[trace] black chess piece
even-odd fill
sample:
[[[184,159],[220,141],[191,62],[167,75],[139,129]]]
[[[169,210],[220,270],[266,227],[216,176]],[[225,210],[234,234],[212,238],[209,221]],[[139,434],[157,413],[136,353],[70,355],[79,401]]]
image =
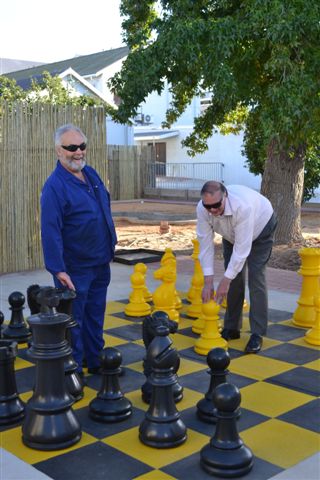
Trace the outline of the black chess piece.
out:
[[[216,423],[217,419],[216,412],[216,407],[213,400],[213,394],[216,387],[221,384],[226,382],[226,379],[229,372],[227,369],[230,363],[230,357],[228,352],[222,348],[214,348],[207,354],[207,363],[210,369],[207,373],[210,373],[210,383],[209,388],[204,397],[204,398],[199,401],[196,406],[197,410],[197,414],[200,419],[208,423]]]
[[[159,325],[163,325],[169,328],[169,333],[172,334],[176,333],[178,327],[178,323],[171,320],[166,312],[162,311],[156,311],[143,320],[142,328],[143,340],[146,349],[146,351],[156,334],[156,329]],[[151,365],[146,355],[143,360],[143,370],[146,377],[146,381],[141,388],[142,398],[145,403],[150,403],[151,397],[152,387],[150,383],[149,378],[151,371]],[[177,382],[173,386],[174,399],[177,404],[183,397],[183,387],[180,385],[177,376]],[[176,363],[174,366],[174,373],[177,373],[180,365],[180,358],[178,354]]]
[[[120,367],[122,360],[121,352],[117,349],[112,347],[105,347],[100,354],[102,381],[101,386],[96,398],[91,401],[89,405],[89,413],[90,417],[97,421],[101,422],[110,423],[122,421],[128,418],[132,413],[132,404],[123,394],[120,388],[119,381],[119,376],[121,371]]]
[[[81,427],[71,407],[74,402],[66,387],[64,369],[64,360],[70,353],[71,349],[66,339],[66,327],[70,320],[68,315],[56,312],[55,308],[59,302],[59,297],[54,289],[44,289],[39,292],[37,299],[40,304],[41,313],[30,316],[27,321],[31,327],[33,335],[33,342],[29,350],[29,354],[35,361],[35,388],[32,396],[27,403],[26,414],[22,429],[22,439],[24,444],[31,448],[42,450],[54,450],[63,449],[73,445],[81,439]]]
[[[33,315],[40,312],[40,306],[38,302],[37,301],[37,296],[39,292],[41,287],[37,284],[32,284],[34,285],[30,285],[27,289],[27,302],[31,315]]]
[[[2,331],[4,327],[3,328],[4,319],[4,315],[2,311],[0,311],[0,340],[2,337]]]
[[[208,444],[201,449],[200,454],[200,463],[202,468],[208,473],[214,476],[219,476],[229,478],[239,477],[248,473],[251,469],[253,465],[253,454],[249,448],[245,446],[238,433],[237,426],[237,413],[241,400],[241,395],[239,390],[235,385],[228,383],[222,383],[215,388],[213,395],[213,399],[217,409],[217,422],[214,435]]]
[[[173,392],[173,386],[177,380],[176,374],[174,372],[174,367],[177,361],[178,353],[172,346],[172,342],[169,336],[169,328],[163,325],[156,327],[156,335],[148,347],[147,356],[147,361],[150,362],[152,370],[149,379],[152,386],[152,391],[150,404],[144,419],[140,425],[139,432],[139,438],[141,442],[149,446],[157,448],[171,448],[180,445],[186,441],[187,437],[187,430],[176,407]]]
[[[25,405],[20,399],[17,390],[14,367],[14,363],[18,352],[17,346],[17,342],[10,340],[0,340],[0,425],[13,424],[23,419],[25,415]]]
[[[78,368],[78,364],[74,359],[71,351],[69,355],[65,358],[64,365],[65,376],[67,388],[70,394],[74,397],[75,401],[78,401],[83,398],[84,394],[83,390],[84,388],[84,383],[80,375],[77,370]],[[71,328],[77,325],[77,323],[72,314],[72,303],[76,295],[76,291],[65,288],[57,288],[56,291],[59,297],[59,303],[57,307],[57,312],[67,314],[70,319],[66,329],[66,338],[70,346],[72,345],[71,338]]]
[[[8,300],[12,312],[11,317],[10,323],[3,329],[3,338],[6,339],[16,340],[19,343],[24,343],[28,341],[31,337],[31,332],[25,321],[23,316],[23,312],[25,300],[25,296],[21,292],[15,291],[9,295]]]

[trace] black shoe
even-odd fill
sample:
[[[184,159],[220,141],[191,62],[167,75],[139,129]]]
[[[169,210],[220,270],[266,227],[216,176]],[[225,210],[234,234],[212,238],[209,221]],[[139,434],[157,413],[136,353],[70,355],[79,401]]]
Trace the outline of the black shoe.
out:
[[[88,367],[88,369],[87,369],[89,374],[101,374],[101,367]]]
[[[224,328],[221,333],[221,337],[227,340],[239,339],[240,337],[240,332],[239,330],[231,329]]]
[[[260,335],[254,334],[252,334],[245,348],[245,353],[258,353],[261,349],[263,341],[263,339]]]

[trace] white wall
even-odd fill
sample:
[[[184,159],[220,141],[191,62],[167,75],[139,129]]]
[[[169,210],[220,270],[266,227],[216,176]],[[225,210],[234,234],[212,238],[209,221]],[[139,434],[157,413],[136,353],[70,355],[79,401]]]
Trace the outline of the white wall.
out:
[[[108,116],[106,120],[107,124],[107,145],[134,145],[134,134],[133,127],[127,125],[123,125],[115,122]]]

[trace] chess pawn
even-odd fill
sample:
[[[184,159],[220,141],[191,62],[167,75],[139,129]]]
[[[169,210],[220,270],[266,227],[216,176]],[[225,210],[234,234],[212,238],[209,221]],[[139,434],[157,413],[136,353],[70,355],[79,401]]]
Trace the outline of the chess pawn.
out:
[[[35,360],[35,388],[32,396],[27,403],[26,414],[22,429],[22,439],[24,444],[31,448],[48,451],[62,449],[72,446],[81,439],[81,427],[71,407],[75,399],[68,393],[65,381],[64,360],[70,354],[71,349],[66,339],[66,327],[70,320],[68,315],[55,312],[55,308],[59,303],[59,298],[54,289],[50,290],[39,291],[38,297],[41,313],[30,316],[28,322],[32,329],[33,335],[33,342],[29,350],[29,356]]]
[[[176,303],[176,291],[175,289],[176,273],[175,269],[172,268],[171,264],[166,264],[154,272],[154,278],[158,280],[162,280],[162,284],[158,287],[156,289],[153,295],[154,308],[153,312],[159,311],[163,311],[167,313],[170,319],[176,322],[179,322],[179,314],[175,307]]]
[[[198,318],[201,316],[202,308],[202,291],[204,284],[204,277],[199,259],[195,259],[195,273],[192,279],[192,284],[193,290],[191,302],[187,309],[187,316],[193,318]]]
[[[200,466],[208,473],[214,476],[231,478],[243,476],[252,469],[253,463],[253,454],[249,448],[245,446],[238,433],[237,426],[238,409],[241,401],[241,395],[239,389],[234,385],[227,383],[222,383],[215,388],[213,395],[213,399],[217,409],[217,422],[214,435],[208,444],[201,449],[200,454]]]
[[[17,392],[16,379],[15,377],[14,364],[18,351],[16,342],[11,340],[0,340],[0,420],[0,425],[13,424],[24,418],[25,414],[25,408],[24,404],[20,399]]]
[[[298,306],[293,315],[293,324],[305,328],[313,327],[315,320],[316,312],[314,308],[314,296],[320,296],[320,284],[319,280],[320,272],[320,248],[303,248],[298,251],[301,259],[301,267],[298,272],[298,273],[302,275],[302,283],[301,294],[297,302]]]
[[[196,340],[194,348],[195,352],[201,355],[207,355],[211,349],[218,347],[222,348],[227,349],[228,345],[227,341],[221,337],[219,330],[219,305],[212,300],[202,305],[202,315],[204,319],[205,325],[200,337]]]
[[[230,357],[228,352],[222,348],[214,348],[207,354],[207,363],[210,369],[207,373],[210,373],[210,383],[209,388],[205,395],[205,397],[198,402],[196,406],[197,408],[197,414],[200,419],[208,423],[216,423],[217,419],[217,415],[216,414],[217,410],[214,404],[213,395],[215,388],[219,385],[226,382],[226,377],[229,372],[227,369],[230,363]]]
[[[150,377],[150,382],[152,386],[152,392],[150,405],[144,419],[139,428],[139,438],[141,442],[147,445],[158,449],[175,447],[185,442],[187,438],[186,427],[182,421],[175,405],[173,393],[173,386],[177,380],[173,370],[177,360],[178,352],[171,346],[172,342],[169,336],[169,329],[164,326],[159,326],[156,331],[156,335],[149,347],[147,353],[148,360],[151,364],[152,370]]]
[[[320,295],[316,297],[314,297],[314,305],[316,314],[315,315],[315,321],[313,327],[307,331],[304,337],[304,340],[308,343],[314,345],[320,345]]]
[[[125,315],[135,317],[142,317],[151,314],[151,309],[150,305],[146,302],[144,297],[145,279],[143,274],[137,269],[135,265],[133,274],[130,277],[132,289],[132,292],[129,297],[129,302],[125,309]]]
[[[203,315],[199,315],[201,316],[192,322],[192,326],[191,328],[193,333],[200,334],[203,332],[205,324],[205,321]]]
[[[8,339],[15,340],[19,343],[24,343],[28,341],[31,337],[31,332],[26,323],[23,316],[23,311],[25,300],[24,296],[21,292],[15,291],[9,295],[8,300],[10,306],[10,310],[12,311],[10,323],[3,330],[3,338]]]
[[[142,262],[136,264],[135,269],[136,271],[141,273],[144,277],[144,283],[145,283],[146,279],[147,266],[143,263]],[[143,290],[144,301],[148,302],[152,301],[152,294],[149,290],[146,284],[144,284]]]
[[[132,403],[125,397],[121,391],[119,383],[119,375],[121,371],[120,367],[122,360],[121,352],[117,349],[112,347],[105,347],[100,355],[101,366],[102,370],[102,384],[96,398],[91,401],[89,405],[89,413],[90,417],[97,421],[101,422],[110,423],[122,421],[128,418],[132,413]]]
[[[84,388],[84,383],[77,370],[78,366],[77,362],[73,359],[72,350],[69,355],[65,357],[64,364],[65,378],[68,392],[71,394],[75,401],[78,401],[83,398],[84,394],[83,390]],[[69,316],[69,322],[66,328],[66,339],[71,347],[72,344],[71,333],[71,328],[75,327],[77,323],[72,314],[72,303],[76,295],[76,291],[65,288],[58,289],[57,287],[56,291],[59,297],[59,303],[56,310],[60,313],[64,313]]]

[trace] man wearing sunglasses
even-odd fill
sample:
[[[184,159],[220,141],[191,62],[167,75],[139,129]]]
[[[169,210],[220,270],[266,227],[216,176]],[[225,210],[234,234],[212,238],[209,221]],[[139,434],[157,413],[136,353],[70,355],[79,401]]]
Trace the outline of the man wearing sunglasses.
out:
[[[66,287],[76,291],[76,297],[73,302],[73,315],[78,325],[71,329],[73,356],[78,365],[78,372],[82,374],[83,357],[86,358],[89,373],[98,373],[100,364],[99,355],[104,346],[103,327],[107,290],[110,280],[110,262],[113,258],[116,241],[116,234],[110,208],[110,196],[97,172],[91,167],[86,165],[86,156],[87,140],[83,132],[76,126],[70,124],[59,127],[55,133],[55,147],[57,158],[57,166],[44,184],[41,196],[41,229],[43,253],[46,269],[52,274],[57,287]]]
[[[248,268],[248,281],[250,304],[249,318],[251,335],[245,349],[245,353],[256,353],[260,351],[262,344],[262,337],[266,334],[268,321],[268,310],[267,287],[265,274],[266,266],[271,254],[276,221],[271,204],[268,199],[256,191],[241,185],[231,185],[226,188],[223,184],[215,181],[208,181],[203,186],[201,192],[201,199],[197,206],[197,235],[200,245],[200,258],[205,280],[202,296],[203,302],[208,302],[212,297],[218,304],[227,298],[227,308],[225,314],[222,335],[226,340],[240,338],[240,332],[242,325],[242,311],[245,294],[245,269]],[[214,294],[214,236],[216,232],[222,236],[225,272]]]

